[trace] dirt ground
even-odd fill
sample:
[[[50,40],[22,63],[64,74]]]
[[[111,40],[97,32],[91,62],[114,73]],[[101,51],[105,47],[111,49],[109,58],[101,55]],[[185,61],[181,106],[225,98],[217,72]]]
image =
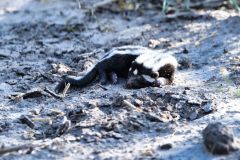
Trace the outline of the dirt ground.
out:
[[[193,9],[194,13],[189,13],[176,16],[175,12],[164,15],[157,6],[143,1],[138,5],[119,6],[113,3],[109,4],[101,4],[106,1],[89,0],[71,0],[67,1],[61,0],[0,0],[0,128],[0,144],[2,149],[15,148],[17,151],[4,154],[0,152],[0,159],[8,160],[21,159],[27,160],[34,159],[165,159],[179,160],[194,159],[240,159],[240,151],[223,156],[212,155],[204,147],[202,137],[202,131],[210,122],[221,122],[233,129],[236,137],[240,137],[240,90],[239,86],[240,82],[240,19],[239,14],[232,9],[221,7],[213,9]],[[62,74],[68,73],[77,74],[95,63],[104,52],[114,47],[124,45],[139,45],[173,53],[179,61],[183,62],[176,73],[174,84],[160,88],[152,87],[140,89],[125,89],[124,78],[116,85],[108,84],[103,87],[98,85],[97,81],[84,88],[70,88],[63,99],[58,99],[45,92],[44,88],[54,89]],[[19,145],[21,149],[16,149]]]

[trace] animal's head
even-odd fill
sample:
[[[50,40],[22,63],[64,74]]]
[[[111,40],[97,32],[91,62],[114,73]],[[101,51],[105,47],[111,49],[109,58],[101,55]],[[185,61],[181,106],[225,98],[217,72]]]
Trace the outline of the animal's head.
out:
[[[153,72],[152,70],[145,67],[141,64],[140,64],[135,61],[134,61],[131,66],[129,70],[128,76],[126,84],[127,89],[128,88],[142,88],[150,86],[153,86],[155,82],[155,78],[158,77],[158,73],[157,72]]]

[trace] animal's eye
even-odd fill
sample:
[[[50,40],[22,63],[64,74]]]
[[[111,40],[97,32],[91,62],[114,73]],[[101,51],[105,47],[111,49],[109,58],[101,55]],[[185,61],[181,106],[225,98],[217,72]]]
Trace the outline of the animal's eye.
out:
[[[138,70],[136,68],[133,72],[134,75],[137,75],[138,74]]]

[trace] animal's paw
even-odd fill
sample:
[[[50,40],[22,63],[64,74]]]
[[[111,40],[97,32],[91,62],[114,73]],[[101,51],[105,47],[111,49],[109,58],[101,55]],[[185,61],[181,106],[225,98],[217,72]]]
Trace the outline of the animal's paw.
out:
[[[161,77],[159,78],[157,78],[154,83],[154,86],[157,87],[161,87],[161,86],[170,84],[169,80],[165,78]]]
[[[155,85],[154,84],[154,79],[153,79],[149,76],[143,75],[145,76],[139,75],[135,75],[137,76],[132,76],[128,77],[126,84],[126,88],[131,89],[136,89],[143,88],[147,87]]]

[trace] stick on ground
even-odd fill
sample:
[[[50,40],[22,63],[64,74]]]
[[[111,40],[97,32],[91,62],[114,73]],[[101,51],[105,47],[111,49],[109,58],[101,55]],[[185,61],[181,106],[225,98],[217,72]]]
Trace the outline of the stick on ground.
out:
[[[62,99],[63,97],[62,96],[57,94],[50,90],[46,87],[45,87],[44,91],[51,95],[52,96],[57,99]]]

